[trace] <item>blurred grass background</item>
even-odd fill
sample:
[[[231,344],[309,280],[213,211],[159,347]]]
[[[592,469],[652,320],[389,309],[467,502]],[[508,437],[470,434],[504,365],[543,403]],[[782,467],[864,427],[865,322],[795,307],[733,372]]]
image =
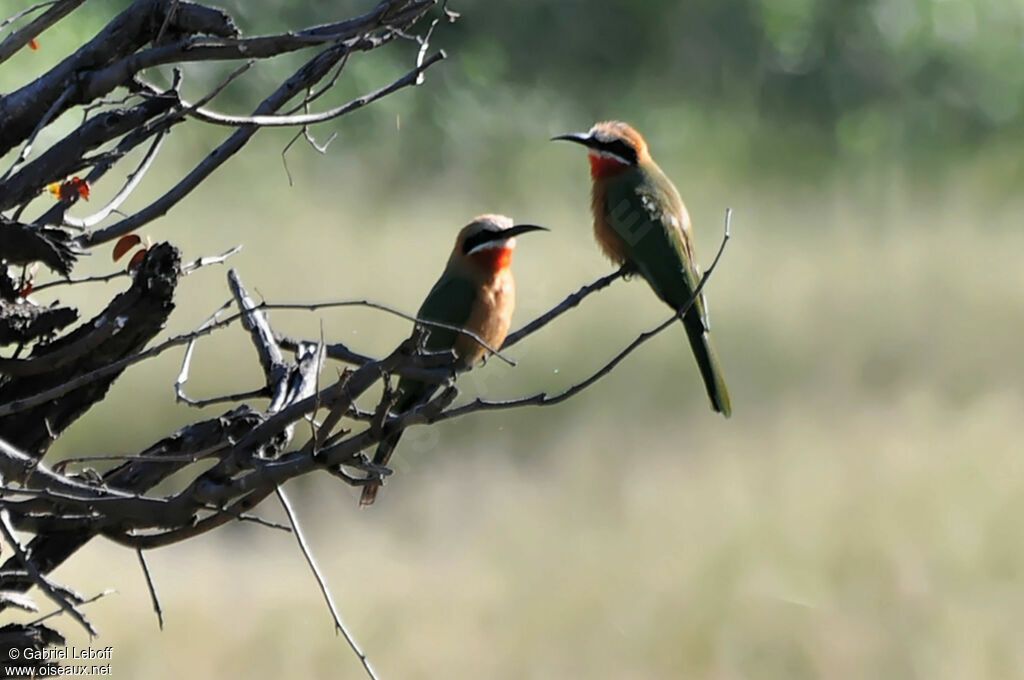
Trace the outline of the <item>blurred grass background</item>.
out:
[[[232,262],[248,285],[272,301],[369,297],[413,311],[442,267],[457,229],[476,213],[500,211],[554,230],[522,241],[515,262],[522,323],[609,269],[590,237],[587,166],[580,151],[544,141],[613,116],[634,122],[689,204],[705,264],[715,251],[726,206],[734,207],[733,239],[707,294],[736,411],[728,422],[710,413],[682,332],[665,332],[584,394],[557,408],[482,415],[405,436],[391,482],[371,511],[358,512],[355,492],[323,478],[290,486],[346,619],[385,678],[1024,678],[1021,436],[1024,316],[1022,159],[1024,6],[973,0],[742,0],[489,3],[461,0],[459,23],[439,26],[433,42],[450,53],[424,84],[315,131],[338,136],[324,157],[299,144],[287,156],[296,185],[289,186],[279,155],[291,132],[266,131],[196,193],[142,235],[179,244],[188,258],[246,246]],[[134,554],[96,542],[56,574],[87,594],[114,586],[120,593],[90,606],[119,677],[359,677],[358,664],[337,636],[290,536],[241,525],[150,555],[168,626],[158,632]],[[466,398],[567,387],[666,314],[641,281],[614,285],[513,351],[518,369],[493,362],[461,380]],[[52,456],[134,452],[199,414],[173,404],[172,385],[180,356],[167,356],[128,371],[100,406],[59,441]],[[281,330],[337,340],[378,355],[407,336],[408,324],[376,313],[345,310],[272,316]],[[90,36],[125,2],[89,3],[0,70],[0,90],[19,87]],[[259,386],[258,367],[242,332],[232,329],[199,345],[189,391],[197,397]],[[332,20],[367,9],[370,2],[250,3],[222,1],[249,34]],[[171,135],[166,151],[129,208],[151,201],[225,135],[222,129],[195,127]],[[415,50],[409,44],[352,60],[335,100],[339,102],[405,72]],[[228,297],[221,268],[185,279],[169,333],[192,328]],[[248,75],[227,92],[220,108],[241,113],[304,57],[300,54]],[[125,281],[60,292],[89,316]],[[185,94],[201,93],[220,74],[189,67]],[[109,271],[113,265],[98,251],[80,271]],[[97,202],[118,183],[95,187]]]

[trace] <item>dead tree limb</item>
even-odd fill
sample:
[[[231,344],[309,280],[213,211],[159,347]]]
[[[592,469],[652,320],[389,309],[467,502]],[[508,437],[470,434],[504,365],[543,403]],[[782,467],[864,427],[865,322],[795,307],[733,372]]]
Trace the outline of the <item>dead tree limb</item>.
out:
[[[460,405],[454,354],[424,352],[423,340],[435,326],[471,336],[513,367],[507,351],[629,272],[619,270],[583,287],[508,337],[503,347],[490,347],[465,328],[434,322],[370,299],[285,304],[256,301],[233,269],[226,278],[231,300],[190,332],[161,336],[192,272],[223,261],[238,249],[185,264],[174,244],[142,245],[134,230],[167,214],[265,127],[295,126],[312,144],[309,126],[335,121],[404,88],[417,86],[445,53],[430,51],[430,38],[441,14],[417,37],[416,26],[436,6],[436,0],[384,0],[362,16],[265,36],[244,37],[230,14],[183,0],[136,0],[87,43],[45,73],[0,99],[0,154],[14,159],[0,176],[0,345],[11,348],[0,360],[0,532],[13,551],[0,568],[0,611],[34,606],[24,593],[34,586],[93,634],[81,608],[89,602],[48,576],[87,542],[99,536],[137,551],[158,616],[162,614],[143,551],[184,541],[236,520],[294,532],[314,574],[316,565],[281,486],[300,476],[323,472],[352,486],[377,483],[391,471],[371,463],[365,454],[395,432],[479,412],[562,402],[597,382],[640,346],[685,312],[691,302],[659,327],[642,334],[590,376],[558,395],[537,394],[497,403],[480,394]],[[74,452],[52,465],[43,459],[67,428],[103,400],[125,370],[183,346],[182,368],[167,395],[195,405],[228,404],[225,412],[152,437],[150,446],[139,452]],[[271,315],[284,311],[311,313],[358,306],[402,317],[419,330],[393,350],[359,352],[335,341],[293,339],[273,327]],[[199,399],[184,396],[193,350],[204,337],[237,323],[246,330],[254,351],[252,390]],[[175,129],[204,125],[230,127],[230,134],[159,197],[135,212],[120,212]],[[349,63],[399,40],[417,43],[407,73],[340,106],[317,112],[312,106],[341,79]],[[275,56],[300,51],[311,53],[295,72],[269,90],[246,117],[218,113],[218,98],[227,85]],[[157,65],[244,62],[194,102],[182,99],[180,69],[166,89],[153,85],[148,71]],[[0,43],[0,64],[81,4],[83,0],[54,0],[2,25],[11,31]],[[120,290],[74,327],[79,312],[40,295],[58,293],[62,285],[108,281]],[[119,240],[117,251],[137,249],[129,270],[74,278],[79,257],[112,240]],[[83,217],[69,214],[137,148],[141,156],[104,204]],[[0,660],[7,658],[3,646],[37,647],[60,639],[39,620],[27,626],[0,626]],[[394,413],[393,375],[436,385],[432,398],[406,412]],[[36,148],[43,132],[69,110],[82,113],[79,125],[46,148]],[[272,493],[279,496],[292,526],[283,528],[253,513]],[[728,221],[721,249],[699,285],[697,296],[715,269],[728,237]],[[339,372],[326,371],[327,358],[351,364]],[[366,671],[373,676],[366,655],[351,642]],[[41,263],[55,278],[36,281]],[[174,476],[177,489],[159,486]],[[99,472],[80,469],[103,462]],[[31,534],[24,543],[15,532]]]
[[[287,477],[264,472],[289,452],[296,425],[314,419],[320,404],[353,403],[383,372],[419,362],[406,356],[384,360],[342,390],[321,390],[322,344],[304,344],[284,355],[266,318],[233,274],[236,314],[225,323],[162,341],[158,339],[176,305],[183,277],[204,266],[223,261],[230,253],[183,265],[179,250],[169,243],[140,247],[131,269],[85,277],[72,276],[79,257],[168,213],[263,128],[331,122],[404,88],[422,84],[424,72],[445,57],[442,52],[426,57],[427,40],[421,38],[409,72],[339,107],[317,113],[310,106],[336,85],[352,58],[413,37],[416,24],[434,8],[437,0],[383,0],[363,15],[261,36],[245,36],[232,17],[222,10],[182,0],[136,0],[92,38],[45,73],[32,74],[23,86],[0,96],[0,155],[9,159],[0,172],[0,345],[12,348],[0,358],[0,527],[16,551],[0,569],[0,610],[24,604],[19,594],[36,584],[54,599],[62,592],[46,575],[92,538],[103,535],[142,547],[176,531],[197,532],[231,521],[247,521],[280,528],[247,512]],[[239,320],[249,327],[265,372],[265,386],[254,394],[225,395],[230,408],[219,417],[198,421],[130,456],[72,456],[52,467],[41,459],[69,426],[103,399],[125,369]],[[172,129],[196,125],[229,125],[234,131],[153,203],[125,215],[120,209],[143,182]],[[301,67],[270,89],[247,117],[227,117],[212,112],[227,85],[272,57],[299,51],[310,53]],[[85,0],[53,0],[30,7],[0,23],[0,64],[21,49],[36,48],[36,39],[82,5]],[[150,84],[154,66],[245,62],[192,103],[180,97],[181,71],[165,89]],[[79,311],[38,298],[64,285],[123,279],[129,283],[75,326]],[[83,216],[71,214],[135,149],[146,151],[107,203]],[[213,458],[217,463],[179,493],[165,497],[150,495],[154,487],[171,475]],[[58,640],[40,623],[0,629],[0,639],[28,647]],[[70,111],[81,112],[80,123],[55,141],[43,133]],[[122,458],[124,462],[95,476],[71,473],[77,464]],[[309,469],[325,469],[309,447],[303,455]],[[62,610],[83,621],[73,603],[58,600]],[[263,408],[246,402],[264,393],[272,401]],[[23,546],[12,532],[27,531],[34,536]],[[38,270],[40,263],[60,278],[47,280]],[[248,487],[253,474],[270,485]]]

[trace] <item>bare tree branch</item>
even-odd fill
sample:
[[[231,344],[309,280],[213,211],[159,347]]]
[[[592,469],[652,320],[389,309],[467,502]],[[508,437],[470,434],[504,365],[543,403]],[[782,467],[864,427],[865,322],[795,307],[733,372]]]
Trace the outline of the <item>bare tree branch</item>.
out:
[[[427,352],[422,341],[436,327],[467,336],[506,363],[516,365],[504,352],[629,273],[624,268],[585,285],[493,347],[465,328],[423,319],[370,299],[271,304],[249,293],[236,269],[226,272],[231,299],[190,332],[165,335],[184,275],[225,260],[240,249],[182,264],[180,251],[168,242],[139,248],[128,271],[73,278],[77,258],[168,213],[264,128],[292,126],[319,152],[309,126],[330,122],[403,89],[422,84],[426,70],[444,58],[443,50],[430,54],[433,33],[443,16],[455,17],[443,6],[420,36],[411,32],[437,0],[383,0],[361,17],[270,35],[244,38],[228,13],[183,0],[135,0],[83,46],[21,88],[0,96],[0,155],[11,153],[15,161],[0,179],[0,214],[0,344],[16,345],[0,359],[0,532],[14,549],[0,569],[0,609],[26,606],[26,591],[36,586],[92,632],[78,608],[87,601],[46,575],[97,536],[135,550],[161,627],[162,607],[143,550],[184,541],[234,521],[293,532],[335,622],[371,678],[376,677],[367,658],[346,629],[283,487],[291,479],[323,471],[353,487],[377,483],[392,471],[367,459],[381,441],[405,430],[482,411],[561,403],[603,378],[638,347],[687,312],[693,299],[658,327],[640,334],[595,373],[560,393],[493,402],[479,396],[459,406],[454,352]],[[69,426],[98,404],[124,370],[176,347],[185,347],[174,390],[177,400],[199,407],[229,403],[223,414],[186,425],[139,451],[66,451],[54,466],[42,458]],[[313,341],[291,338],[272,327],[285,310],[307,313],[350,307],[370,308],[407,320],[416,330],[394,350],[363,354],[323,336]],[[185,393],[198,340],[240,321],[255,351],[249,359],[262,376],[249,391],[194,400]],[[224,139],[154,200],[136,210],[127,209],[173,128],[194,129],[205,123],[233,128]],[[349,61],[396,42],[416,43],[408,71],[390,82],[382,80],[341,106],[313,112],[313,104],[339,84]],[[270,57],[308,49],[305,63],[273,88],[244,116],[216,112],[226,87]],[[131,283],[91,311],[85,323],[64,331],[78,316],[74,309],[39,307],[32,294],[58,286],[112,280],[126,276]],[[0,42],[0,62],[84,0],[52,0],[11,20],[43,12]],[[183,64],[201,62],[219,65],[240,61],[227,76],[214,78],[194,103],[182,99]],[[67,214],[114,170],[128,168],[105,205],[81,218]],[[395,375],[431,385],[429,399],[403,412],[396,412]],[[27,645],[53,644],[57,635],[37,622],[10,633]],[[271,494],[278,495],[291,527],[259,518],[254,509]],[[151,83],[146,68],[171,65],[171,85],[165,89]],[[718,254],[694,293],[697,298],[716,267],[729,238],[729,216]],[[41,262],[64,278],[35,286],[35,274]],[[352,364],[329,378],[323,375],[326,356]],[[52,134],[57,120],[76,123],[68,133]],[[137,239],[129,237],[117,251],[136,247]],[[61,138],[37,152],[39,140]],[[15,531],[33,534],[23,546]],[[177,486],[160,485],[175,474]],[[58,200],[39,207],[54,192]]]
[[[170,109],[173,103],[163,99],[149,99],[132,108],[109,111],[87,121],[11,177],[0,179],[3,192],[0,196],[0,210],[5,210],[30,200],[38,194],[49,184],[62,180],[89,164],[85,159],[88,152],[120,136],[135,130],[151,118]]]
[[[423,74],[430,66],[446,58],[445,52],[441,51],[434,54],[405,75],[389,85],[360,97],[340,106],[318,113],[283,115],[271,115],[235,116],[218,113],[193,106],[188,106],[190,116],[207,123],[233,127],[253,125],[263,127],[282,127],[307,126],[329,121],[347,114],[374,102],[405,87],[419,85]]]
[[[15,553],[16,557],[24,566],[27,572],[36,583],[60,608],[74,619],[89,633],[90,637],[94,637],[98,634],[91,624],[79,610],[64,591],[43,575],[28,556],[16,537],[10,522],[7,509],[0,509],[0,531]],[[78,604],[82,601],[79,597]]]
[[[37,17],[24,27],[6,37],[0,45],[0,64],[6,61],[15,53],[27,45],[44,31],[85,2],[85,0],[52,0],[48,2],[42,2],[25,9],[0,23],[0,29],[21,18],[44,7],[50,7],[46,12]]]
[[[40,119],[12,164],[8,169],[0,178],[0,182],[5,182],[31,154],[32,147],[38,135],[49,123],[53,121],[57,113],[72,93],[72,88],[68,86]]]
[[[155,37],[156,26],[162,24],[168,4],[168,0],[137,0],[94,38],[43,76],[15,91],[0,97],[0,118],[6,122],[0,130],[0,156],[5,154],[35,127],[39,111],[49,110],[71,83],[78,83],[72,94],[56,107],[53,118],[59,117],[67,108],[83,104],[106,94],[113,88],[126,82],[107,82],[111,88],[97,94],[95,86],[86,91],[85,86],[94,80],[90,74],[132,54]],[[187,2],[175,15],[171,23],[173,28],[185,35],[205,34],[227,38],[238,36],[238,30],[229,16],[222,11]],[[17,40],[27,43],[23,36]]]

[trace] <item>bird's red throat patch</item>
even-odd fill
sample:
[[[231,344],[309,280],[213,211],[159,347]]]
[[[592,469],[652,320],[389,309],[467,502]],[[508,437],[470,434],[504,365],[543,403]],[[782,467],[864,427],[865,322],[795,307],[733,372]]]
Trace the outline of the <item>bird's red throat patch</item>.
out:
[[[484,248],[473,253],[469,257],[485,270],[497,273],[506,268],[510,267],[514,248],[506,246],[496,246],[494,247]]]
[[[591,169],[591,175],[593,179],[605,178],[611,176],[617,175],[629,167],[628,164],[614,157],[606,155],[593,153],[588,153]]]

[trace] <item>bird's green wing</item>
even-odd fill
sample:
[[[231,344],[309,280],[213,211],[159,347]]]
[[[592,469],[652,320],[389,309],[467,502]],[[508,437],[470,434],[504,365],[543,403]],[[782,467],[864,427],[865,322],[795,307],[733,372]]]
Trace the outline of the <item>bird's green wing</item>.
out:
[[[427,296],[417,313],[417,317],[424,320],[434,321],[457,327],[463,327],[470,317],[476,300],[477,289],[468,281],[459,277],[447,275],[437,281]],[[452,348],[459,334],[457,331],[436,327],[426,326],[429,334],[425,343],[426,349],[439,351]]]
[[[687,219],[678,196],[670,186],[659,187],[639,172],[631,172],[607,188],[607,215],[609,224],[623,240],[630,260],[650,284],[658,296],[673,308],[678,308],[686,304],[696,289],[700,278],[689,239]],[[701,317],[705,317],[703,300],[698,299],[695,304]]]
[[[475,300],[476,293],[475,288],[466,281],[457,277],[443,275],[435,284],[428,294],[417,313],[417,318],[426,321],[434,321],[460,328],[469,320]],[[432,393],[435,386],[423,383],[407,378],[401,378],[398,387],[402,394],[394,409],[395,413],[404,411]],[[429,351],[441,351],[453,348],[459,332],[449,329],[424,325],[428,334],[423,347]]]
[[[628,258],[661,299],[677,311],[689,302],[699,285],[700,275],[694,256],[687,215],[677,192],[665,176],[655,167],[642,172],[635,168],[609,186],[606,196],[606,216],[609,225],[623,240]],[[711,343],[705,305],[701,294],[682,320],[713,408],[727,416],[731,413],[731,403],[720,365]]]

